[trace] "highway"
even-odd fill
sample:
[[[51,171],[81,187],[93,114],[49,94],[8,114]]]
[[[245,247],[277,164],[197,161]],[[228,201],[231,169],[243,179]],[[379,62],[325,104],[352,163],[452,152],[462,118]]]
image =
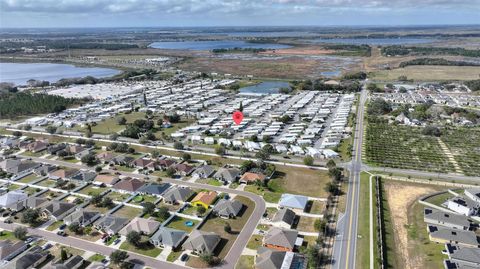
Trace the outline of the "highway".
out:
[[[333,268],[344,269],[355,269],[355,263],[357,235],[358,213],[359,189],[360,173],[362,169],[362,154],[363,132],[364,107],[367,96],[367,92],[365,88],[361,92],[354,135],[354,147],[352,161],[349,168],[350,174],[349,178],[345,212],[339,219],[337,225],[337,235],[334,244],[332,256]]]
[[[223,263],[216,268],[229,269],[233,269],[247,243],[250,237],[258,224],[266,209],[266,204],[262,197],[250,192],[232,189],[225,187],[214,186],[210,185],[184,181],[168,178],[162,178],[162,182],[165,182],[187,186],[198,189],[205,189],[234,194],[244,196],[250,199],[254,202],[255,206],[254,210],[227,254],[223,260]],[[148,257],[137,254],[135,258],[143,262],[147,265],[153,268],[182,268],[182,266],[175,265]],[[90,167],[79,164],[74,164],[67,162],[56,160],[45,159],[36,157],[24,156],[26,158],[30,158],[37,162],[46,163],[66,167],[81,169],[93,169]],[[132,177],[143,178],[145,179],[145,175],[105,169],[102,171],[113,172],[119,172],[123,175]],[[88,247],[85,243],[88,242],[97,246],[111,250],[111,248],[86,241],[85,242],[84,244],[78,245],[69,243],[68,244],[81,248],[84,246]],[[63,241],[54,240],[55,238],[60,239],[64,238],[51,233],[49,233],[55,236],[51,240],[64,244]],[[158,177],[150,175],[148,175],[149,180],[155,183]],[[154,266],[147,264],[153,260],[157,262],[157,266]],[[162,263],[165,267],[159,266]],[[90,250],[90,248],[85,248],[85,250]],[[42,231],[44,233],[48,233],[50,232]],[[129,252],[132,256],[134,253]]]

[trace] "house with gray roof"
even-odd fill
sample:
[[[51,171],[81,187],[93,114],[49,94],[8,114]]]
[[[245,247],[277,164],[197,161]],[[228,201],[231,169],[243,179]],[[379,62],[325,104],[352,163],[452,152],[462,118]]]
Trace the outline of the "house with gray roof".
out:
[[[3,208],[7,208],[15,211],[19,211],[23,209],[24,208],[23,201],[27,199],[29,195],[25,193],[21,190],[15,190],[6,193],[0,196],[0,207]]]
[[[69,225],[73,223],[77,223],[81,226],[83,227],[87,226],[91,224],[99,218],[100,218],[100,216],[99,212],[89,211],[86,210],[82,208],[83,209],[78,209],[74,211],[74,212],[67,216],[63,220],[66,225]]]
[[[158,229],[161,224],[161,223],[152,218],[144,219],[146,218],[135,217],[133,220],[128,223],[125,227],[120,230],[119,234],[126,236],[129,232],[134,231],[138,232],[141,234],[150,235],[154,233]]]
[[[255,261],[255,268],[258,269],[306,269],[307,263],[304,257],[298,253],[281,251],[272,249],[265,247],[260,247],[257,251],[257,255]]]
[[[41,164],[30,161],[26,161],[17,159],[6,159],[0,162],[0,169],[1,169],[6,172],[9,173],[16,175],[25,174],[32,171],[36,168],[40,166],[41,166]]]
[[[138,193],[145,194],[153,195],[159,197],[161,197],[162,194],[171,187],[171,184],[167,183],[158,184],[154,183],[152,184],[144,185],[137,190]]]
[[[174,186],[165,192],[163,195],[164,202],[171,204],[177,204],[181,202],[185,202],[190,198],[191,198],[194,193],[195,192],[191,189],[187,187]]]
[[[463,247],[459,245],[447,243],[445,246],[446,248],[446,252],[448,256],[450,261],[454,263],[458,263],[463,265],[472,266],[472,268],[480,268],[480,248],[475,248]]]
[[[177,249],[185,239],[188,235],[183,231],[165,227],[161,227],[157,232],[150,237],[149,241],[154,245],[157,247],[169,247],[173,249]]]
[[[45,261],[49,256],[50,255],[48,251],[43,250],[39,246],[35,246],[29,250],[26,254],[14,261],[14,264],[12,268],[19,269],[23,269],[34,268],[36,267]]]
[[[48,217],[50,217],[57,221],[61,220],[75,210],[76,206],[76,204],[72,203],[57,201],[58,200],[53,200],[45,206],[44,206],[42,214]]]
[[[111,235],[116,234],[126,225],[131,221],[127,218],[117,217],[113,215],[106,215],[95,223],[94,225],[97,230],[101,230]]]
[[[471,223],[466,216],[457,214],[449,213],[429,208],[424,208],[424,221],[429,224],[438,225],[448,228],[455,229],[465,230],[469,230],[471,226]]]
[[[91,182],[96,178],[97,174],[96,172],[85,170],[80,170],[80,171],[69,178],[72,180],[73,180],[81,182]]]
[[[480,203],[480,188],[470,188],[465,190],[464,192],[465,196],[474,201],[477,203]]]
[[[457,196],[450,199],[446,201],[447,208],[457,213],[462,214],[466,216],[473,216],[478,214],[480,210],[480,204],[469,198],[465,197],[461,197]]]
[[[31,208],[35,209],[36,208],[40,208],[50,201],[48,199],[40,197],[31,196],[24,200],[23,202],[23,206],[26,208]]]
[[[186,242],[184,243],[183,247],[188,250],[191,250],[197,254],[203,254],[210,255],[214,253],[214,251],[221,239],[220,236],[212,232],[206,232],[198,230],[194,230],[190,235]]]
[[[14,242],[10,240],[0,240],[0,260],[10,260],[18,255],[28,248],[27,244],[22,241],[18,241]]]
[[[296,215],[294,211],[287,208],[283,208],[278,211],[275,215],[272,220],[272,222],[275,226],[286,229],[290,229],[292,225],[293,225],[295,221]]]
[[[306,206],[308,201],[308,197],[301,195],[297,195],[285,193],[284,192],[281,196],[279,203],[278,203],[280,208],[288,208],[292,210],[297,213],[299,213],[303,212]]]
[[[441,244],[450,243],[457,244],[462,246],[478,248],[480,245],[478,238],[475,232],[471,231],[467,231],[455,229],[450,229],[437,226],[433,225],[428,225],[427,229],[429,233],[430,240]]]
[[[232,182],[236,181],[239,177],[241,172],[240,169],[236,168],[222,167],[213,175],[213,178],[226,182]]]
[[[298,231],[294,230],[283,229],[275,227],[271,227],[268,231],[264,237],[263,241],[263,245],[266,247],[278,250],[287,251],[293,251],[295,247],[297,240],[298,235]]]
[[[220,217],[225,218],[235,218],[239,214],[243,207],[243,205],[240,201],[236,200],[232,200],[220,199],[213,208],[213,213]]]
[[[201,165],[203,166],[199,166],[193,173],[193,175],[195,175],[200,178],[209,178],[215,171],[213,167],[209,165]]]
[[[81,256],[77,255],[73,256],[70,257],[70,258],[63,262],[59,261],[58,263],[53,263],[49,265],[46,266],[45,269],[76,269],[81,268],[83,267],[85,262],[83,258]]]

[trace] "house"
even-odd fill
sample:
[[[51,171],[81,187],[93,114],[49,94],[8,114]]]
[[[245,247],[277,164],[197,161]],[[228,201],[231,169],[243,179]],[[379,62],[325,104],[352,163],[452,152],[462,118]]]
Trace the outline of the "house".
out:
[[[447,201],[447,208],[453,211],[466,216],[470,216],[477,215],[480,209],[480,204],[469,198],[463,197],[453,197]]]
[[[120,155],[115,157],[108,163],[116,165],[128,166],[132,166],[132,163],[135,159],[132,157],[125,155]]]
[[[50,178],[55,180],[60,179],[69,179],[73,176],[79,172],[79,170],[75,169],[60,169],[49,173],[48,176]]]
[[[192,199],[191,204],[195,206],[201,206],[205,208],[206,209],[208,209],[210,205],[214,202],[217,196],[217,193],[213,191],[204,191],[200,192]]]
[[[58,152],[66,149],[67,145],[64,143],[60,143],[58,144],[52,145],[47,148],[47,152],[52,155],[58,154],[56,153]]]
[[[243,207],[244,206],[240,201],[236,200],[230,200],[222,199],[213,207],[213,211],[217,216],[225,218],[235,218],[239,214]]]
[[[48,142],[45,142],[40,140],[31,143],[26,146],[26,150],[30,151],[31,152],[36,153],[41,151],[46,150],[49,145]]]
[[[81,152],[85,151],[85,148],[79,145],[68,145],[65,149],[69,154],[74,155],[75,155]]]
[[[454,229],[443,228],[438,226],[432,225],[428,225],[427,229],[429,233],[429,237],[431,241],[443,244],[447,243],[451,243],[467,247],[471,247],[476,248],[480,247],[480,244],[476,235],[474,231],[466,231],[462,230]]]
[[[281,196],[279,203],[278,203],[280,208],[288,208],[292,210],[297,213],[299,213],[303,212],[306,206],[308,201],[308,197],[300,195],[296,195],[284,193]]]
[[[39,265],[43,263],[50,255],[48,251],[43,250],[42,248],[38,246],[33,246],[27,253],[21,257],[14,261],[15,264],[13,268],[18,269],[22,269],[35,268]]]
[[[120,230],[119,234],[126,236],[129,232],[134,231],[138,232],[142,234],[149,235],[153,234],[158,229],[161,224],[161,223],[151,218],[147,219],[143,218],[135,217],[132,221],[125,226],[122,230]]]
[[[171,184],[167,183],[163,183],[161,184],[152,184],[144,185],[137,190],[138,193],[142,194],[146,194],[153,195],[159,197],[167,190],[171,187]]]
[[[97,230],[101,230],[111,235],[116,234],[126,225],[127,225],[130,220],[127,218],[117,217],[113,215],[106,215],[95,223],[94,225]]]
[[[97,153],[96,158],[103,163],[108,163],[113,159],[115,158],[115,154],[114,154],[110,152],[102,152],[98,154]]]
[[[480,248],[472,248],[459,246],[454,244],[447,243],[445,244],[446,252],[449,258],[449,261],[454,264],[460,264],[465,266],[465,268],[480,268]]]
[[[51,264],[46,266],[45,269],[74,269],[83,268],[84,266],[85,261],[84,260],[81,256],[77,255],[73,256],[73,254],[70,258],[65,261],[59,261],[59,263],[53,263]]]
[[[161,170],[165,170],[171,166],[176,164],[177,163],[173,160],[169,159],[161,159],[157,161],[157,165]]]
[[[81,182],[89,182],[93,181],[96,177],[97,175],[95,172],[86,170],[80,170],[80,171],[69,178],[72,180],[73,180]]]
[[[191,174],[195,169],[195,167],[184,163],[180,163],[175,165],[174,168],[179,175],[183,176],[187,176]]]
[[[262,173],[246,172],[241,177],[239,181],[241,183],[249,184],[258,181],[264,182],[266,178],[267,177],[263,174]]]
[[[193,174],[197,176],[199,178],[209,178],[215,171],[213,167],[209,165],[202,165],[195,170]]]
[[[273,249],[283,251],[293,251],[297,242],[298,232],[294,230],[283,229],[275,227],[273,227],[268,230],[263,240],[263,246]]]
[[[0,240],[0,260],[6,260],[8,261],[15,257],[21,253],[28,248],[28,245],[22,241],[19,241],[13,242],[9,240]]]
[[[154,246],[159,247],[166,248],[164,247],[169,247],[173,249],[177,249],[187,236],[187,234],[183,231],[169,228],[165,227],[161,227],[149,240]]]
[[[281,251],[268,248],[264,247],[260,247],[257,251],[257,255],[255,261],[255,269],[301,269],[306,268],[306,262],[304,257],[298,253]]]
[[[14,211],[19,211],[23,209],[24,208],[23,201],[27,199],[28,195],[21,190],[15,190],[6,193],[0,196],[0,207],[3,208],[7,208]]]
[[[141,158],[134,160],[132,163],[134,167],[138,169],[142,169],[155,170],[156,165],[154,161],[150,159],[142,158]]]
[[[191,250],[197,254],[202,255],[209,255],[213,254],[216,247],[221,240],[220,236],[212,232],[206,232],[199,230],[194,230],[190,235],[186,242],[184,243],[183,247],[188,250]]]
[[[74,210],[75,210],[76,204],[73,203],[63,202],[57,200],[53,200],[45,206],[44,205],[42,215],[46,217],[50,217],[54,219],[56,221],[61,220],[69,214]]]
[[[232,168],[222,167],[215,173],[213,177],[218,180],[220,180],[226,182],[235,182],[239,176],[241,172],[240,171],[238,168]]]
[[[136,178],[125,178],[127,179],[123,179],[119,182],[117,182],[114,186],[113,184],[113,189],[117,190],[118,192],[125,193],[132,193],[136,191],[146,183]]]
[[[23,201],[23,206],[26,208],[30,208],[34,209],[38,208],[42,208],[42,206],[46,205],[49,201],[48,199],[39,197],[31,196],[29,197]]]
[[[39,176],[45,176],[54,171],[57,170],[57,167],[53,165],[47,164],[42,164],[41,166],[34,169],[33,172],[34,173]]]
[[[471,226],[471,223],[466,216],[443,212],[438,210],[436,210],[429,208],[424,208],[424,221],[429,224],[438,225],[448,228],[455,229],[465,230],[469,230]]]
[[[177,204],[181,202],[185,202],[194,194],[193,190],[187,187],[183,187],[175,186],[168,190],[163,194],[163,198],[164,202],[171,204]]]
[[[72,213],[64,218],[63,220],[66,225],[69,225],[73,223],[78,223],[80,226],[85,227],[91,224],[99,218],[100,218],[100,216],[99,212],[89,211],[86,210],[82,208],[83,209],[78,209],[76,210]]]
[[[480,203],[480,188],[470,188],[465,190],[464,192],[465,196],[474,201],[477,203]]]
[[[82,151],[77,153],[73,156],[75,156],[75,159],[80,160],[84,157],[90,154],[92,150],[90,149],[86,149]]]
[[[41,164],[30,161],[24,161],[17,159],[6,159],[0,162],[0,169],[8,173],[14,174],[15,175],[26,174],[41,166]]]
[[[93,184],[98,185],[105,185],[109,187],[113,186],[115,184],[120,180],[118,176],[109,174],[97,174],[95,178]]]
[[[278,211],[275,215],[272,220],[272,222],[275,226],[286,229],[290,229],[293,224],[294,224],[296,216],[295,212],[287,208],[283,208]]]

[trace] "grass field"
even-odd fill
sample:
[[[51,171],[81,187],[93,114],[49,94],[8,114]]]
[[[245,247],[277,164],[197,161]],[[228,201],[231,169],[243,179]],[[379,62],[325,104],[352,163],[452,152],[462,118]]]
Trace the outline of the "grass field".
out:
[[[93,196],[97,195],[107,190],[107,188],[101,187],[97,187],[93,185],[90,185],[80,190],[79,193],[88,195]]]
[[[277,174],[279,174],[279,177],[272,180],[274,183],[277,182],[273,187],[275,188],[278,186],[278,191],[283,193],[283,192],[295,194],[299,194],[314,197],[327,197],[327,193],[324,188],[327,183],[330,182],[327,172],[305,168],[295,168],[284,166],[277,165]]]
[[[152,257],[155,257],[159,255],[162,251],[162,249],[154,246],[150,243],[148,241],[148,237],[142,236],[142,240],[140,248],[133,245],[126,241],[124,242],[120,245],[120,249],[133,252]]]
[[[305,232],[317,232],[314,227],[315,220],[319,219],[317,218],[308,217],[304,216],[300,216],[299,220],[296,227],[297,230]]]
[[[21,179],[16,181],[17,182],[25,183],[29,183],[39,179],[41,178],[39,177],[38,176],[34,174],[31,174],[27,176],[22,178]]]
[[[479,78],[480,71],[480,67],[468,66],[408,66],[404,68],[400,68],[389,70],[385,70],[374,72],[372,79],[377,80],[394,81],[398,80],[398,76],[407,76],[408,79],[412,79],[416,81],[431,81],[454,80],[473,80]]]
[[[176,216],[165,226],[167,227],[184,231],[188,233],[190,233],[193,229],[198,223],[198,221],[191,219],[184,218],[182,217]],[[189,221],[193,222],[193,226],[186,226],[184,222]]]
[[[235,269],[253,269],[254,267],[254,256],[252,256],[242,255],[238,261],[235,267]]]
[[[248,242],[246,247],[250,249],[252,249],[257,250],[262,244],[263,236],[261,235],[256,234],[252,235]]]
[[[133,219],[135,217],[140,216],[141,212],[142,214],[142,209],[136,208],[129,206],[123,206],[118,210],[113,213],[115,216],[124,217],[129,219]]]

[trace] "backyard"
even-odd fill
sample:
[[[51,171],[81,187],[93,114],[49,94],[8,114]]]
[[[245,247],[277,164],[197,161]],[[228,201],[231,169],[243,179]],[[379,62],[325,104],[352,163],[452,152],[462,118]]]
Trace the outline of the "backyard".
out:
[[[190,233],[193,229],[198,223],[198,221],[191,219],[184,218],[179,216],[175,216],[166,226],[167,227],[175,229],[184,231],[188,233]],[[186,222],[189,221],[193,224],[188,226],[187,226]]]
[[[113,213],[115,216],[122,217],[130,219],[132,219],[138,216],[142,213],[142,209],[137,208],[129,206],[122,206],[121,208]]]

